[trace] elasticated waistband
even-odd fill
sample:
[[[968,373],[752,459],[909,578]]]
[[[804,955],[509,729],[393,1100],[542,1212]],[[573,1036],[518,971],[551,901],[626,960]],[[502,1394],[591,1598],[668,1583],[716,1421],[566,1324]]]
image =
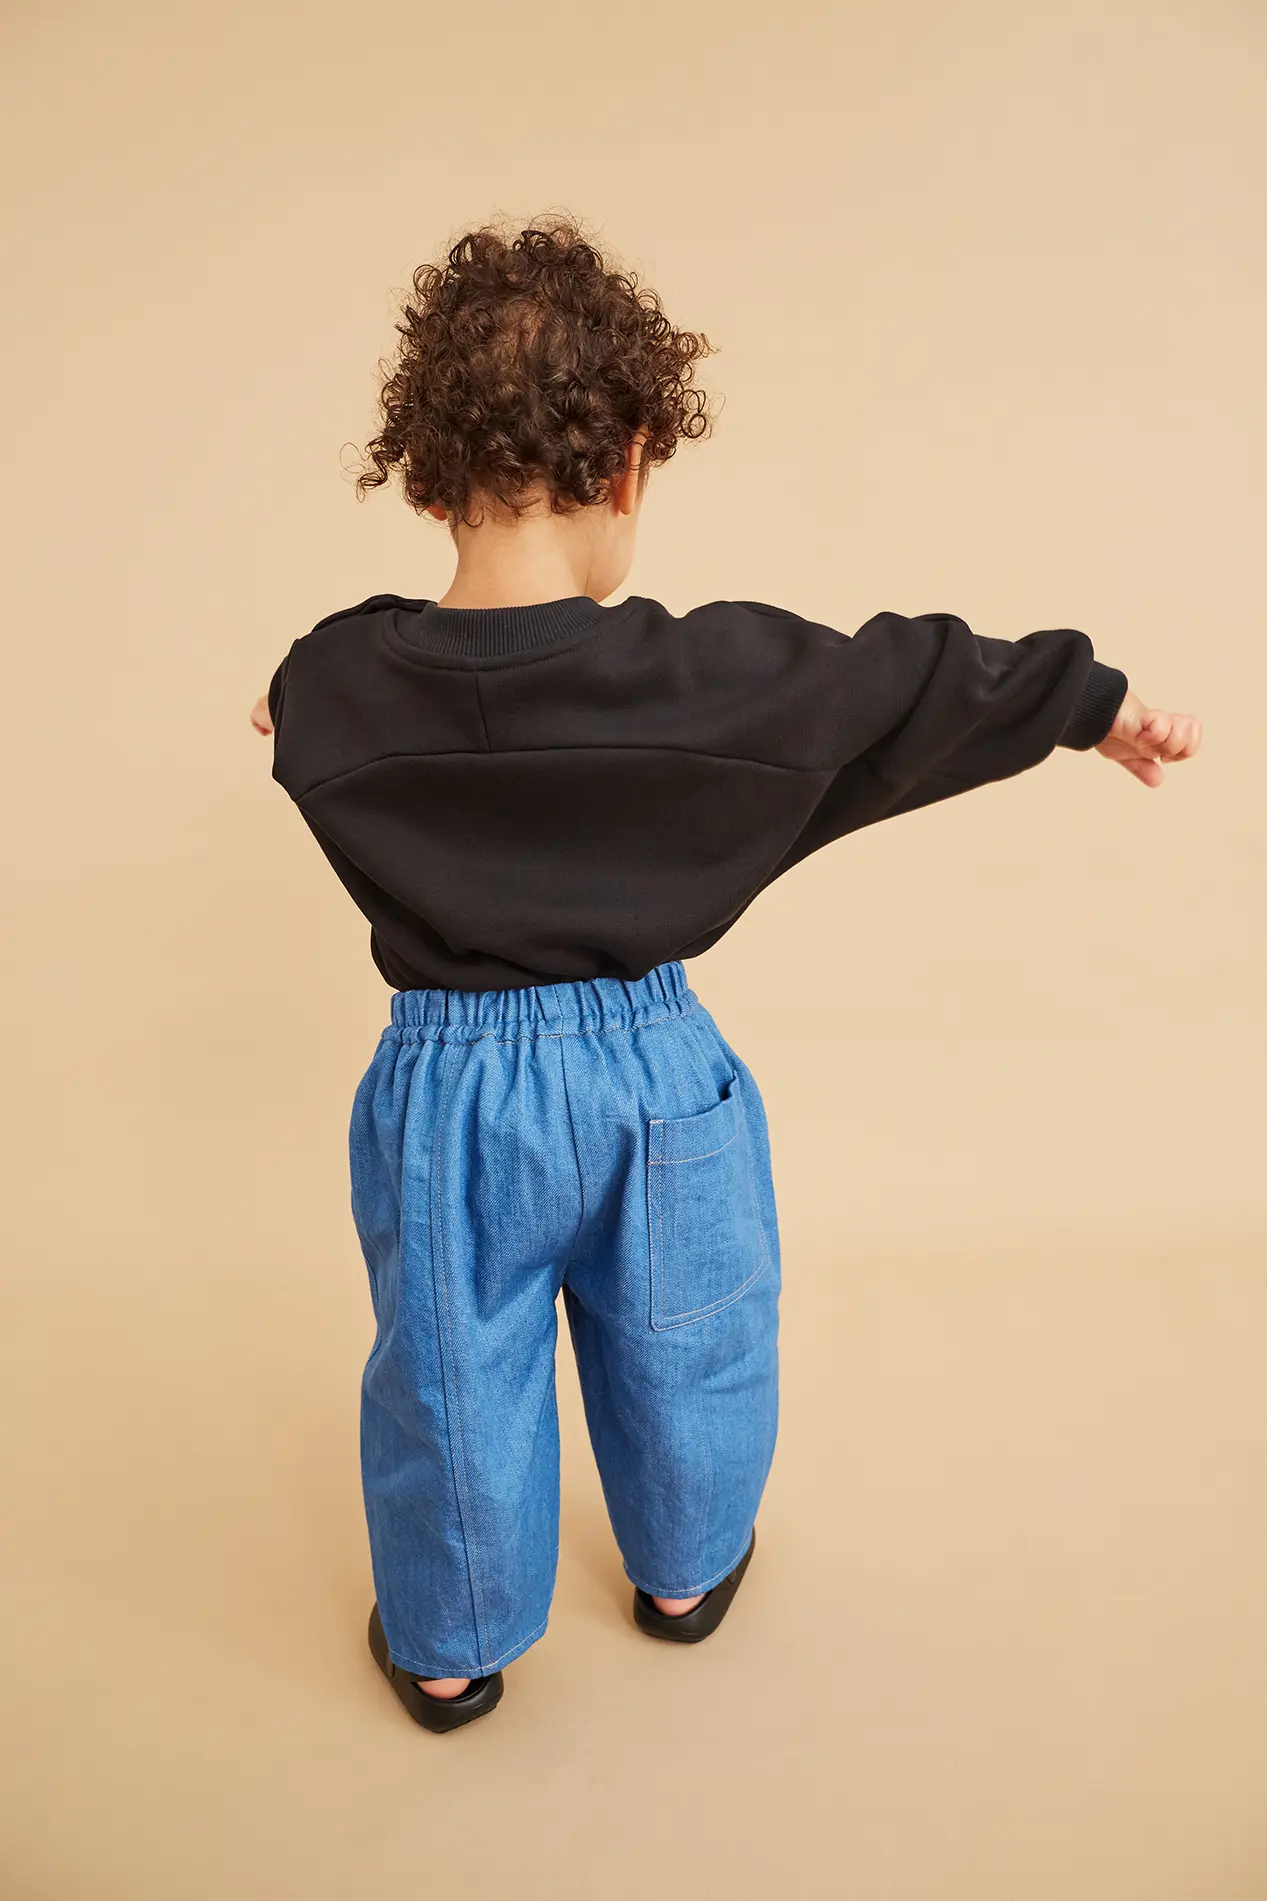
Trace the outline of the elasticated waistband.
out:
[[[636,981],[606,977],[497,991],[464,991],[430,987],[398,991],[391,998],[391,1026],[400,1032],[436,1040],[471,1041],[486,1037],[509,1041],[545,1034],[582,1034],[633,1028],[696,1008],[699,1000],[689,987],[681,961],[670,961],[658,966]]]

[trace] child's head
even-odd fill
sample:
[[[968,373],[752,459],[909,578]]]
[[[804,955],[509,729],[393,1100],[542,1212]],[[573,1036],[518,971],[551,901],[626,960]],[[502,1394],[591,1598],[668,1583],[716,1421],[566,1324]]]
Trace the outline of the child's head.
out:
[[[398,467],[405,498],[416,511],[447,521],[460,551],[467,536],[489,523],[504,532],[526,518],[568,518],[602,546],[600,563],[608,592],[627,572],[637,514],[649,469],[671,458],[679,438],[698,439],[711,427],[704,395],[691,386],[695,360],[714,352],[706,337],[672,327],[655,295],[630,274],[611,269],[574,219],[561,215],[508,236],[492,225],[467,233],[448,252],[446,264],[418,267],[397,328],[402,339],[394,364],[382,364],[381,427],[366,449],[367,465],[356,483],[358,496],[387,482]]]

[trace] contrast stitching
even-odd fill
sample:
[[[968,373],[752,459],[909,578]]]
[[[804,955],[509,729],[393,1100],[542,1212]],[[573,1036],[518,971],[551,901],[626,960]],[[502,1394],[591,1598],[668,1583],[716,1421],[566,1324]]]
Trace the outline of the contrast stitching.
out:
[[[679,1314],[662,1316],[655,1324],[657,1330],[667,1330],[674,1327],[694,1323],[723,1310],[741,1297],[767,1270],[770,1264],[762,1237],[761,1253],[763,1257],[761,1263],[745,1281],[731,1293],[717,1301],[701,1308],[683,1311]]]
[[[642,1585],[627,1569],[627,1574],[636,1587],[649,1596],[668,1598],[682,1598],[699,1594],[712,1588],[733,1572],[748,1551],[751,1543],[751,1532],[737,1556],[719,1572],[706,1580],[685,1587],[675,1586],[670,1588]]]
[[[455,1672],[451,1664],[445,1663],[442,1675],[469,1674],[474,1677],[496,1670],[509,1659],[529,1647],[547,1628],[548,1616],[534,1630],[511,1646],[499,1657],[487,1663],[477,1661],[476,1668],[468,1673],[459,1670]],[[433,1673],[433,1666],[405,1663],[394,1653],[389,1653],[393,1663],[399,1671],[412,1676],[423,1677]],[[669,1593],[655,1593],[660,1596]]]
[[[444,1086],[438,1111],[433,1153],[432,1169],[438,1236],[437,1258],[444,1306],[444,1321],[448,1342],[450,1370],[449,1384],[452,1389],[454,1417],[457,1429],[459,1480],[459,1518],[462,1530],[476,1624],[477,1647],[481,1652],[487,1648],[487,1634],[477,1540],[474,1531],[474,1517],[470,1504],[470,1488],[466,1468],[451,1317],[447,1283],[439,1154],[444,1115],[453,1083],[452,1065],[447,1065]]]
[[[738,1134],[737,1129],[727,1141],[714,1150],[702,1152],[697,1155],[683,1157],[659,1158],[652,1164],[658,1166],[671,1166],[707,1158],[722,1152],[735,1140]]]
[[[727,1296],[700,1308],[685,1310],[679,1314],[657,1316],[658,1296],[662,1274],[663,1240],[663,1175],[651,1176],[651,1167],[667,1165],[662,1158],[648,1153],[648,1184],[649,1206],[654,1202],[655,1212],[651,1235],[651,1325],[654,1331],[662,1331],[697,1322],[723,1310],[741,1297],[767,1270],[771,1264],[755,1181],[749,1168],[749,1186],[753,1218],[760,1246],[761,1262],[751,1275]],[[663,1146],[664,1118],[655,1118],[651,1125],[653,1131],[659,1130],[658,1145]],[[719,1149],[708,1153],[714,1155],[729,1146],[729,1141]],[[701,1156],[681,1159],[686,1160],[706,1159]],[[743,1113],[742,1102],[737,1102],[739,1113]],[[650,1188],[653,1181],[656,1185],[654,1197]],[[656,1595],[674,1595],[667,1591]]]
[[[500,1656],[484,1667],[487,1671],[498,1668],[513,1653],[526,1647],[538,1637],[546,1628],[548,1617],[526,1637],[513,1644]]]
[[[706,1546],[707,1532],[717,1492],[717,1468],[714,1429],[714,1410],[705,1406],[702,1410],[703,1440],[707,1458],[708,1480],[707,1505],[700,1514],[698,1522],[700,1563],[702,1568]],[[694,1594],[685,1592],[682,1596],[689,1596]]]
[[[650,1261],[650,1301],[649,1324],[653,1330],[658,1330],[657,1323],[661,1271],[660,1264],[663,1248],[662,1190],[664,1176],[653,1174],[651,1165],[659,1158],[652,1152],[663,1143],[663,1118],[655,1118],[650,1122],[647,1181]]]

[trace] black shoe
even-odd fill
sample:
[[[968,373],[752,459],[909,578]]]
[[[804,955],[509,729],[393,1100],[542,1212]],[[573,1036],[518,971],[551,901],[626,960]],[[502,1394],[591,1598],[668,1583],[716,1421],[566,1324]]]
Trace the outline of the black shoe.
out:
[[[426,1695],[412,1675],[396,1666],[390,1657],[376,1602],[370,1616],[368,1631],[370,1651],[404,1708],[417,1723],[434,1732],[447,1732],[460,1727],[492,1711],[501,1700],[504,1686],[502,1671],[498,1671],[487,1677],[472,1679],[467,1689],[457,1697],[444,1699]]]
[[[656,1606],[651,1596],[637,1587],[634,1594],[634,1617],[639,1628],[647,1634],[671,1641],[689,1643],[701,1641],[715,1630],[726,1614],[749,1565],[755,1546],[755,1529],[747,1551],[731,1573],[705,1594],[701,1602],[689,1612],[676,1616],[663,1613]]]

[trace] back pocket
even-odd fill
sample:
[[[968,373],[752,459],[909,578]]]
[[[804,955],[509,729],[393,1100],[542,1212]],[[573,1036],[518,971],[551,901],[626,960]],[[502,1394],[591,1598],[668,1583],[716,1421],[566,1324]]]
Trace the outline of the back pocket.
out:
[[[768,1257],[757,1205],[749,1136],[735,1075],[725,1082],[721,1099],[705,1112],[684,1118],[651,1120],[647,1166],[651,1285],[651,1327],[659,1331],[701,1320],[736,1301],[767,1267]]]

